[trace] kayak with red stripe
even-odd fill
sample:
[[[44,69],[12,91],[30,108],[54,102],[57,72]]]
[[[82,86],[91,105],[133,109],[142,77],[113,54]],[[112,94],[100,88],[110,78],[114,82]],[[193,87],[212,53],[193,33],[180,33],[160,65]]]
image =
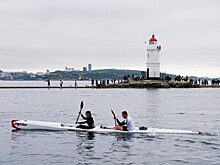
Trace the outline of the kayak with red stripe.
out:
[[[59,122],[36,121],[32,120],[11,120],[11,125],[13,129],[18,130],[39,130],[58,131],[80,131],[85,132],[104,133],[115,133],[113,132],[120,133],[131,133],[150,134],[203,134],[199,131],[182,130],[172,129],[150,128],[146,127],[135,127],[135,129],[131,131],[122,131],[111,129],[113,126],[104,127],[96,126],[96,127],[92,129],[88,129],[76,128],[77,125],[75,124],[67,124]]]

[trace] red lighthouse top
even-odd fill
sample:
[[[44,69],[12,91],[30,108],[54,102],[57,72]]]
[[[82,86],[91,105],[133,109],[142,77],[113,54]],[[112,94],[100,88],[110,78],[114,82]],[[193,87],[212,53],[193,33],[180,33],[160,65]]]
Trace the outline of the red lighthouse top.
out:
[[[157,41],[157,39],[156,39],[154,34],[153,34],[149,41]]]

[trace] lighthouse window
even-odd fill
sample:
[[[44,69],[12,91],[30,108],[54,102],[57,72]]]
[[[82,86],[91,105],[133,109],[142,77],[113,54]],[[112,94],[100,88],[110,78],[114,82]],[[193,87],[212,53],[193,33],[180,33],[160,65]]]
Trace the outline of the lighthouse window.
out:
[[[149,58],[149,54],[147,54],[148,59]]]

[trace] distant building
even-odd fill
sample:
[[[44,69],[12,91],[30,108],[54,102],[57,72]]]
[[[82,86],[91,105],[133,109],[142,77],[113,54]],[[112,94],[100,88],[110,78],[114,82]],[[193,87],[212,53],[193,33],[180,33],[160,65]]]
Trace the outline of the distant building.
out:
[[[50,73],[49,69],[46,70],[46,75],[49,75]]]
[[[5,80],[13,80],[13,77],[11,73],[9,72],[1,72],[0,74],[0,78],[3,78]]]
[[[36,75],[41,76],[45,75],[45,73],[43,72],[37,72]]]
[[[83,67],[83,72],[86,72],[87,71],[87,67]]]
[[[65,71],[69,72],[74,71],[76,70],[73,68],[71,68],[65,67]]]
[[[31,73],[29,74],[31,78],[35,78],[37,76],[35,74]]]
[[[10,72],[1,72],[0,75],[1,78],[8,77],[12,76],[11,75]]]
[[[155,35],[151,35],[153,36],[149,39],[149,44],[147,46],[147,70],[146,75],[147,79],[160,79],[160,69],[159,54],[160,49],[161,51],[161,46],[158,46],[157,43],[157,38],[156,40]]]
[[[92,70],[92,64],[88,64],[88,71],[91,72]]]

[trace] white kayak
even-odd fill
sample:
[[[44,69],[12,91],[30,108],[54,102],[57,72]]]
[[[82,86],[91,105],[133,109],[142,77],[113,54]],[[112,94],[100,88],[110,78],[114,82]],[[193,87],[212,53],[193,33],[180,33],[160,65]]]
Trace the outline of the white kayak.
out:
[[[11,123],[11,127],[12,125],[13,129],[20,130],[40,130],[59,131],[74,131],[85,132],[104,133],[132,133],[151,134],[203,134],[199,131],[180,130],[172,129],[162,129],[156,128],[138,127],[134,127],[136,128],[132,131],[122,131],[110,129],[113,127],[104,127],[96,126],[96,127],[92,129],[88,129],[76,128],[77,125],[73,124],[67,124],[59,122],[49,122],[43,121],[23,120],[12,120]]]

